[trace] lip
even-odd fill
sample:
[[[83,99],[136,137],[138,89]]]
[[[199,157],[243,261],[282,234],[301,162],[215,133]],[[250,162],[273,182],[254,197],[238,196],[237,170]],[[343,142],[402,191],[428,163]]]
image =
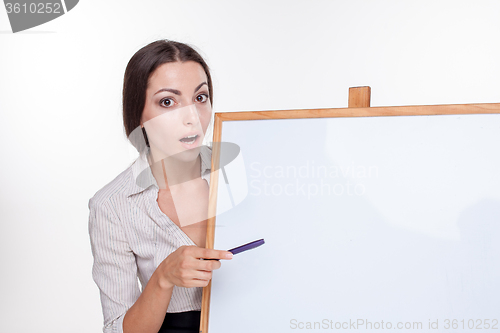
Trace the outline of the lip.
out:
[[[184,148],[187,149],[192,149],[198,147],[201,139],[201,136],[199,132],[192,132],[194,133],[184,135],[182,138],[180,138],[179,141]],[[193,135],[197,135],[196,139],[192,144],[188,144],[181,141],[180,140],[180,139]]]
[[[180,140],[184,138],[189,136],[198,135],[199,138],[201,135],[200,136],[200,132],[194,131],[196,132],[191,132],[186,134],[179,138],[179,140]]]

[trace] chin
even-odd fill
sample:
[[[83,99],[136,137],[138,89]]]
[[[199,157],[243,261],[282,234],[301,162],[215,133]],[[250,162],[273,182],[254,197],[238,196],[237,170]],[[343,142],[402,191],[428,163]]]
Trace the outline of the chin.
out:
[[[200,146],[182,151],[176,154],[171,155],[171,158],[181,161],[186,162],[190,162],[196,159],[200,153]]]
[[[156,151],[153,154],[155,162],[159,162],[164,159],[169,159],[182,162],[192,162],[197,158],[200,153],[200,146],[189,149],[179,150],[175,151],[158,149],[153,149]]]

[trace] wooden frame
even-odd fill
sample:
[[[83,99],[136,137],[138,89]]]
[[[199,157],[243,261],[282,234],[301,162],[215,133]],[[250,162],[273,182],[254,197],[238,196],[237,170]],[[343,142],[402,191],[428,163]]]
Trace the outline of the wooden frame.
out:
[[[283,119],[318,118],[349,117],[405,116],[431,115],[489,114],[500,114],[500,103],[445,105],[411,106],[389,107],[369,107],[370,101],[370,87],[359,87],[350,89],[349,108],[325,109],[287,110],[215,113],[214,131],[213,142],[220,142],[221,138],[223,123],[225,121]],[[206,248],[214,248],[218,178],[220,146],[214,145],[212,153],[212,170],[217,170],[211,174],[209,205],[209,217],[207,227]],[[208,286],[203,289],[201,318],[200,325],[200,333],[208,333],[208,319],[210,306],[211,286],[211,281]]]

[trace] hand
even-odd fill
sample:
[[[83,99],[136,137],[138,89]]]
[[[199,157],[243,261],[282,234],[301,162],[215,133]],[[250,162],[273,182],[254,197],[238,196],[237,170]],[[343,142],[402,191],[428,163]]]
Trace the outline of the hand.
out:
[[[212,277],[212,271],[220,268],[221,264],[219,260],[199,260],[202,259],[232,259],[232,252],[202,248],[195,246],[182,246],[173,252],[158,266],[157,271],[159,274],[160,284],[166,288],[173,288],[174,285],[187,288],[196,287],[206,287]]]

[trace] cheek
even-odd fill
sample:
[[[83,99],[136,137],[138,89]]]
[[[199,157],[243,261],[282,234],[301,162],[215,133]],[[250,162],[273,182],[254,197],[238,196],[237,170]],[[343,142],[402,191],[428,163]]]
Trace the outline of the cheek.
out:
[[[145,124],[144,123],[154,118],[154,113],[152,109],[152,107],[148,101],[146,101],[141,117],[141,123]]]
[[[202,127],[203,131],[205,132],[208,127],[209,124],[212,116],[212,112],[211,108],[208,108],[208,110],[204,110],[201,112],[200,113],[200,120]]]
[[[173,140],[177,137],[178,125],[176,126],[175,120],[170,118],[167,114],[155,117],[144,123],[148,137],[148,140],[152,143],[157,146],[162,146],[166,145],[171,144]]]

